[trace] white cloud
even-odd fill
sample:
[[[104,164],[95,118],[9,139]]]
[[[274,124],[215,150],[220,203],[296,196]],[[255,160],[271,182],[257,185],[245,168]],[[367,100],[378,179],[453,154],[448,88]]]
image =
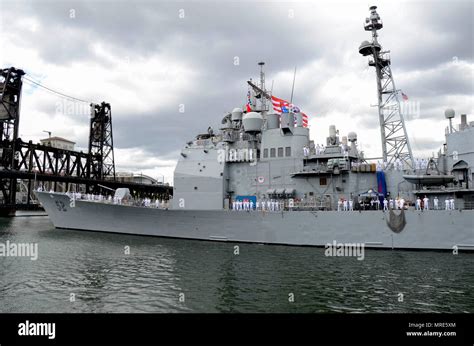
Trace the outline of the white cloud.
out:
[[[114,151],[115,157],[116,171],[122,171],[148,175],[162,182],[164,176],[164,181],[172,184],[173,180],[173,174],[176,164],[176,160],[168,159],[161,159],[153,156],[148,152],[139,148],[132,148],[128,149],[115,149]],[[175,157],[179,156],[179,152],[175,152]]]

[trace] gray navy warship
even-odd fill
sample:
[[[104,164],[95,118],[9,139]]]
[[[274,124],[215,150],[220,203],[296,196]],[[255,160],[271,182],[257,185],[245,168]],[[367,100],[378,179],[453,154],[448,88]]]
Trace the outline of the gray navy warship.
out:
[[[335,125],[330,126],[324,146],[311,141],[305,114],[290,102],[274,97],[265,87],[265,76],[262,62],[259,82],[248,81],[248,101],[244,108],[236,108],[225,114],[216,133],[210,128],[187,143],[182,150],[174,174],[173,197],[168,201],[136,201],[121,188],[111,198],[86,195],[77,192],[63,193],[35,191],[55,227],[60,228],[218,241],[319,246],[336,243],[351,244],[358,243],[370,248],[439,249],[474,250],[474,123],[462,113],[460,126],[453,127],[454,110],[449,109],[444,113],[449,122],[445,134],[446,142],[436,156],[422,161],[413,157],[399,100],[400,90],[395,88],[390,66],[390,58],[377,41],[377,31],[383,27],[374,5],[364,25],[365,30],[372,32],[372,42],[364,41],[359,48],[360,53],[369,58],[369,65],[376,69],[379,113],[383,154],[380,158],[369,159],[358,149],[356,132],[341,136]]]

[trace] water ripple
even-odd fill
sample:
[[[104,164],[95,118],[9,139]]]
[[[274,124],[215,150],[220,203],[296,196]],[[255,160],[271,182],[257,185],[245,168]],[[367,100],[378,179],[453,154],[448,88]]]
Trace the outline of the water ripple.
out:
[[[21,218],[0,220],[0,242],[37,242],[39,247],[39,257],[36,262],[26,258],[0,258],[0,312],[272,312],[330,312],[353,313],[376,312],[402,313],[411,312],[474,312],[474,279],[471,273],[474,266],[474,254],[462,253],[456,256],[449,253],[439,252],[365,250],[365,259],[324,257],[324,249],[316,248],[238,244],[240,255],[234,255],[234,244],[142,237],[52,229],[48,218]]]

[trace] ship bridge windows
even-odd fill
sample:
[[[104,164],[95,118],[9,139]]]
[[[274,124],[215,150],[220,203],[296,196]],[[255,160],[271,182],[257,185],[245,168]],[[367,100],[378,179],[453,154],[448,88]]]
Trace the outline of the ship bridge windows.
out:
[[[291,147],[280,147],[276,148],[264,148],[263,151],[263,158],[274,158],[279,157],[277,158],[286,157],[291,157]]]

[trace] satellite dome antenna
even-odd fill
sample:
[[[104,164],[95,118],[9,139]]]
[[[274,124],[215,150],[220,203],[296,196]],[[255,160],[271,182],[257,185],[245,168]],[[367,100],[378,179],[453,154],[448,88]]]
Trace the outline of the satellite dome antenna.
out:
[[[452,125],[452,120],[455,116],[455,112],[454,109],[449,108],[445,110],[445,118],[449,120],[449,133],[455,132],[454,131],[454,129]]]
[[[378,35],[377,31],[383,28],[383,23],[379,15],[376,10],[378,6],[370,6],[370,15],[366,19],[364,25],[364,30],[372,32],[372,42],[367,41],[363,41],[359,48],[359,54],[369,57],[369,66],[374,66],[376,70],[376,74],[378,97],[378,107],[382,144],[383,161],[392,164],[398,158],[409,166],[413,168],[413,156],[404,121],[398,97],[399,90],[396,89],[391,69],[391,60],[389,54],[390,51],[382,51],[382,47],[377,40]]]

